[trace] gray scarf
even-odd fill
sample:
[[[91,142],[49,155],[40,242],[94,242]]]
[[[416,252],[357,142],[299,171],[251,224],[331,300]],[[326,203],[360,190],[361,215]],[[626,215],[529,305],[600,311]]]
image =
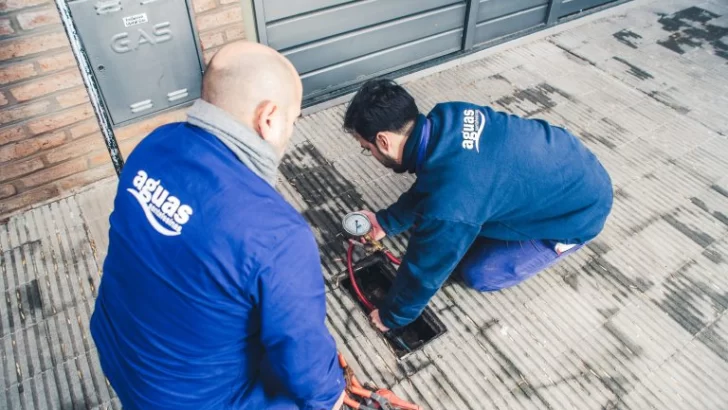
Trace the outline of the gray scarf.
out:
[[[274,187],[277,177],[277,170],[279,163],[279,159],[272,146],[249,128],[237,121],[225,111],[201,99],[196,101],[187,114],[187,122],[203,129],[215,136],[228,147],[241,162],[257,175]]]

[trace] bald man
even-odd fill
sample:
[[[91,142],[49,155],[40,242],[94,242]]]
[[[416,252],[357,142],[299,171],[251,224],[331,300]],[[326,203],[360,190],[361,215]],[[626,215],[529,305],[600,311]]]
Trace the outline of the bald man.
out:
[[[203,79],[202,99],[189,110],[187,122],[164,125],[147,136],[130,155],[120,178],[110,222],[109,247],[91,327],[103,370],[125,409],[339,409],[345,384],[333,340],[325,325],[325,293],[318,252],[312,233],[302,217],[274,189],[278,165],[293,131],[294,122],[299,115],[303,88],[294,67],[277,52],[257,44],[241,42],[226,46],[212,59]]]

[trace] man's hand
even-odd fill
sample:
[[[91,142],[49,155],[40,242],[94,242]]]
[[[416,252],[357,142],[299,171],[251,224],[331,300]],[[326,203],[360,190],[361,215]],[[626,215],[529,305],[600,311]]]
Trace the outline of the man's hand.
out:
[[[366,216],[369,220],[372,226],[372,229],[370,233],[371,238],[377,241],[381,240],[387,235],[380,225],[374,213],[370,211],[365,210],[358,211]]]
[[[390,330],[390,329],[383,324],[380,317],[378,308],[376,309],[371,312],[369,316],[372,324],[373,325],[382,332],[386,332]]]

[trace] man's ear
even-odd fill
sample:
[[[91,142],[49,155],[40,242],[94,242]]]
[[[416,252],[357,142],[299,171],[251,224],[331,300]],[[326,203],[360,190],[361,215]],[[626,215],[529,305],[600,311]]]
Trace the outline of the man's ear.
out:
[[[386,152],[388,149],[391,143],[389,140],[389,138],[386,133],[382,132],[378,132],[376,135],[375,140],[375,144],[379,147],[381,151]]]
[[[265,140],[270,133],[272,126],[273,117],[278,109],[277,105],[270,101],[263,101],[257,106],[253,123],[256,132]]]

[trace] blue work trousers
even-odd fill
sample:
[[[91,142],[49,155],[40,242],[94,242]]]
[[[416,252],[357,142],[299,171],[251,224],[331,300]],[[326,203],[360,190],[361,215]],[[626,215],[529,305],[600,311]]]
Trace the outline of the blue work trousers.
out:
[[[501,290],[518,284],[546,269],[558,261],[584,246],[578,245],[559,255],[554,248],[555,243],[550,241],[535,240],[527,241],[505,241],[486,238],[478,238],[461,262],[458,268],[459,272],[467,286],[482,292],[489,292]]]

